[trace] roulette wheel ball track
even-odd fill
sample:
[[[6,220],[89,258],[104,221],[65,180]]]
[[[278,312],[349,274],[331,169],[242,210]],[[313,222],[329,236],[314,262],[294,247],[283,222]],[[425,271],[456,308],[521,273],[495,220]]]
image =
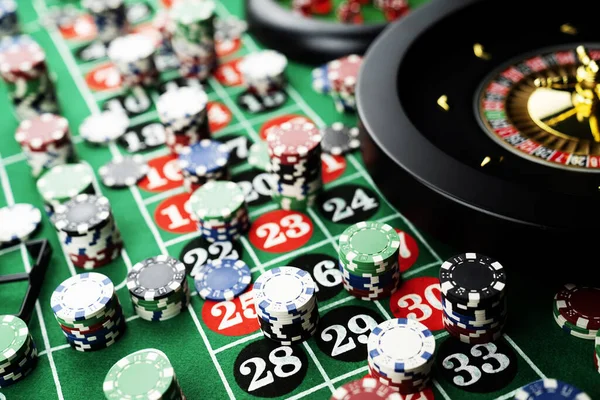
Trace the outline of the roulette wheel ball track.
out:
[[[534,269],[594,259],[594,230],[600,219],[594,211],[600,197],[600,171],[595,164],[595,144],[587,126],[545,125],[546,119],[535,125],[537,100],[549,91],[551,111],[562,117],[565,109],[574,115],[576,108],[557,109],[555,97],[566,95],[551,87],[534,87],[534,80],[564,75],[573,80],[566,96],[574,92],[577,67],[581,64],[576,50],[579,45],[594,58],[600,45],[592,16],[600,4],[575,1],[559,13],[538,0],[523,4],[517,1],[461,0],[450,2],[433,1],[383,32],[366,53],[357,88],[358,108],[365,163],[374,180],[389,200],[415,224],[446,243],[499,257],[513,259],[523,267]],[[490,87],[498,82],[505,84],[504,95],[491,99],[508,115],[502,123],[515,131],[524,132],[520,141],[513,143],[498,135],[489,116]],[[548,157],[522,151],[519,146],[526,138],[556,156]],[[527,69],[526,63],[541,57],[546,63],[537,70]],[[510,68],[517,69],[525,78],[511,80],[504,77]],[[567,149],[558,144],[563,135],[574,144]],[[590,274],[590,268],[572,268],[573,272]],[[561,161],[559,153],[572,162]],[[587,153],[581,149],[590,143]]]

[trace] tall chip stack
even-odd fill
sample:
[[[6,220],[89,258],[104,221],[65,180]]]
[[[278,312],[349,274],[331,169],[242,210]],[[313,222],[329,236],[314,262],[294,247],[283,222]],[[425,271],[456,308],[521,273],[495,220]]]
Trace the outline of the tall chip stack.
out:
[[[401,394],[408,394],[417,393],[425,389],[431,381],[432,367],[434,363],[436,345],[435,338],[426,326],[415,320],[402,318],[384,321],[371,330],[367,343],[368,365],[371,376]]]
[[[121,76],[122,82],[126,87],[134,87],[139,85],[146,86],[152,86],[157,82],[159,74],[154,58],[157,51],[157,48],[153,40],[148,36],[140,34],[130,34],[113,39],[108,48],[108,56],[117,68]]]
[[[36,183],[38,191],[43,199],[46,211],[49,217],[53,214],[56,207],[68,201],[72,198],[80,194],[95,194],[93,183],[94,177],[94,171],[87,163],[70,163],[68,164],[58,165],[50,169],[41,176]]]
[[[113,365],[104,379],[103,390],[106,400],[141,399],[186,400],[171,363],[165,353],[157,349],[147,348],[130,354],[122,358]]]
[[[352,295],[363,300],[378,300],[388,297],[398,289],[401,279],[399,268],[399,254],[400,242],[397,232],[389,225],[374,221],[363,221],[348,227],[341,235],[339,239],[339,267],[341,272],[344,288]]]
[[[238,68],[242,76],[244,84],[250,92],[254,93],[260,96],[265,96],[274,91],[283,90],[288,81],[285,72],[288,62],[286,56],[274,50],[263,50],[245,56],[239,64]]]
[[[29,119],[44,113],[58,113],[59,109],[56,97],[54,85],[47,70],[45,51],[28,34],[12,37],[6,37],[0,41],[0,75],[4,81],[10,98],[14,106],[15,112],[19,119]]]
[[[215,3],[211,0],[179,0],[172,6],[170,14],[173,26],[173,31],[171,39],[172,47],[180,63],[179,71],[182,76],[190,78],[195,78],[203,81],[207,79],[217,67],[218,63],[215,46]]]
[[[22,319],[12,315],[0,315],[0,348],[0,388],[4,388],[23,380],[27,376],[31,373],[37,364],[38,358],[38,352],[27,325]]]
[[[235,182],[229,181],[210,181],[193,192],[189,201],[190,212],[192,216],[197,222],[198,228],[202,236],[209,242],[224,241],[228,241],[232,242],[238,239],[250,229],[250,220],[243,190]]]
[[[439,276],[441,288],[441,295],[443,310],[443,319],[445,327],[448,333],[465,343],[474,344],[482,344],[494,341],[501,337],[507,316],[506,287],[506,276],[504,267],[497,261],[485,255],[474,253],[463,253],[450,258],[441,265]]]
[[[132,268],[127,277],[127,285],[134,310],[139,317],[148,321],[164,321],[175,317],[188,307],[190,300],[190,292],[186,277],[185,265],[178,260],[166,255],[160,255],[139,261]]]
[[[82,0],[81,4],[89,13],[93,19],[97,30],[97,39],[104,43],[108,43],[114,39],[125,33],[128,27],[126,13],[125,0]]]
[[[63,117],[54,114],[46,113],[39,116],[24,120],[20,123],[15,133],[15,137],[27,159],[29,165],[33,176],[38,177],[46,170],[58,165],[65,164],[73,160],[75,156],[74,149],[69,129],[68,121]]]
[[[94,272],[90,272],[73,276],[62,282],[54,291],[50,299],[51,307],[67,341],[76,350],[82,352],[96,351],[109,347],[122,338],[126,330],[126,321],[112,281],[105,275]]]
[[[202,88],[189,86],[184,86],[177,88],[168,90],[164,93],[160,95],[156,105],[161,123],[165,126],[166,142],[172,153],[177,154],[181,153],[185,148],[199,142],[203,139],[210,139],[211,135],[208,118],[208,97],[206,93]]]
[[[600,288],[590,286],[567,283],[555,294],[553,304],[553,316],[557,324],[566,332],[575,337],[586,340],[595,340],[600,329]]]
[[[272,128],[267,136],[268,149],[271,161],[271,169],[275,187],[272,191],[272,197],[284,210],[303,210],[313,205],[323,186],[321,171],[321,137],[319,129],[311,122],[290,121]]]
[[[253,287],[255,310],[260,327],[264,336],[283,345],[298,344],[310,338],[316,332],[319,318],[316,295],[316,284],[308,272],[292,266],[284,266],[268,270],[256,280]]]
[[[335,106],[338,112],[342,113],[347,112],[351,113],[356,111],[356,105],[355,90],[361,64],[362,64],[362,57],[358,55],[353,54],[333,61],[327,64],[328,80],[331,86],[330,94],[334,101]]]
[[[228,164],[230,153],[229,149],[227,145],[218,141],[209,139],[202,139],[201,141],[190,146],[183,148],[178,158],[180,168],[183,176],[184,186],[188,192],[193,192],[201,186],[211,180],[230,180],[230,174]]]
[[[51,220],[57,230],[59,239],[71,261],[75,267],[86,269],[95,269],[107,265],[118,258],[123,247],[121,235],[111,210],[109,200],[103,196],[80,194],[68,201],[55,207]]]
[[[17,14],[17,3],[13,0],[0,0],[0,38],[16,34],[19,30]]]

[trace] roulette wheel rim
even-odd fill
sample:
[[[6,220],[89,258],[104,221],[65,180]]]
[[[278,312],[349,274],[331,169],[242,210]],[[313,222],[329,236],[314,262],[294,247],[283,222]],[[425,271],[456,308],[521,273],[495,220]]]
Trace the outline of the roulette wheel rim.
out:
[[[357,105],[363,146],[362,151],[367,168],[384,195],[413,222],[451,245],[482,246],[477,248],[498,249],[498,243],[491,243],[502,238],[529,238],[531,243],[538,242],[549,248],[558,237],[570,232],[591,230],[600,219],[591,212],[595,199],[590,196],[547,191],[488,175],[463,163],[438,147],[422,134],[407,114],[397,89],[398,71],[411,48],[419,37],[445,18],[465,7],[490,0],[456,0],[451,2],[433,1],[417,10],[402,21],[389,27],[374,42],[365,55],[357,86]],[[448,230],[470,222],[490,224],[474,233],[458,238],[448,237]],[[442,203],[438,209],[448,206],[448,213],[435,213],[435,217],[423,216],[427,204]],[[415,191],[419,204],[415,206],[415,200],[406,200],[412,195],[411,190]],[[557,205],[570,211],[566,213],[557,213]],[[539,236],[531,238],[532,233]]]

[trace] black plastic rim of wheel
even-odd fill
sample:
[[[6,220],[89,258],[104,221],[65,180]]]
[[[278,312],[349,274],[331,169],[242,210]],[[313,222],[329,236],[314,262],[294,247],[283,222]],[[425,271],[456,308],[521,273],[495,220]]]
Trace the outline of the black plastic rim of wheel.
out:
[[[346,25],[339,23],[321,21],[296,15],[278,4],[272,0],[245,0],[245,17],[248,23],[249,32],[265,46],[283,53],[292,60],[304,63],[318,65],[349,54],[364,54],[368,47],[388,24]]]

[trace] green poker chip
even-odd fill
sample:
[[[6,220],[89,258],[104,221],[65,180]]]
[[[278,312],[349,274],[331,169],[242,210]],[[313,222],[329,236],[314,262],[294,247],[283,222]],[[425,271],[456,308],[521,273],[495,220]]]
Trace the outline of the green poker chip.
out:
[[[389,225],[373,221],[364,221],[355,224],[347,228],[342,234],[339,239],[339,249],[340,257],[345,265],[353,266],[357,269],[369,270],[387,264],[393,263],[397,259],[400,243],[398,235],[394,229]]]
[[[269,155],[267,143],[263,141],[259,141],[251,146],[249,150],[248,161],[249,164],[263,171],[270,172],[271,170],[271,160]]]
[[[113,365],[104,379],[103,390],[107,399],[123,400],[127,399],[155,399],[168,398],[167,395],[173,391],[172,387],[175,377],[173,368],[168,358],[162,351],[155,349],[144,349],[126,356]]]
[[[224,221],[229,219],[241,208],[245,205],[245,197],[243,191],[235,182],[227,181],[210,181],[195,191],[191,196],[189,202],[192,213],[200,220],[212,219]]]
[[[0,316],[0,366],[6,364],[22,355],[26,350],[29,337],[29,330],[25,322],[16,316],[10,315]]]
[[[175,3],[171,9],[170,16],[175,25],[175,35],[179,35],[193,43],[205,43],[213,40],[214,36],[215,3],[210,0],[199,2],[195,0],[182,0]]]
[[[94,178],[94,173],[92,169],[88,164],[79,163],[73,164],[65,164],[56,166],[47,171],[37,182],[37,187],[39,192],[47,203],[61,203],[68,200],[77,195],[82,194],[87,192],[91,186]]]

